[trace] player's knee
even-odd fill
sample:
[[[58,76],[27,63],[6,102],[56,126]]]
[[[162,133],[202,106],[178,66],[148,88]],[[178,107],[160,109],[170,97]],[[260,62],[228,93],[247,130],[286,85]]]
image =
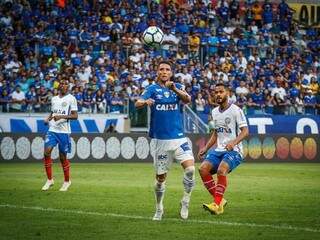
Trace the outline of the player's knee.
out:
[[[193,179],[195,174],[195,168],[194,166],[190,166],[186,168],[185,167],[184,172],[186,177],[190,179]]]
[[[44,153],[44,157],[50,157],[51,155],[51,151],[47,149],[45,149]]]
[[[223,168],[218,168],[217,173],[217,175],[222,175],[223,176],[227,175],[228,172],[227,169]]]
[[[210,169],[209,169],[205,166],[201,165],[198,170],[200,175],[203,176],[209,175],[210,173]]]

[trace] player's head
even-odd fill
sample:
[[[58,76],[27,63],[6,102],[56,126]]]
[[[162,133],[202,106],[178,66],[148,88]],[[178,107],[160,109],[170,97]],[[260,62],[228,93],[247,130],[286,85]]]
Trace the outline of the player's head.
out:
[[[220,105],[226,102],[227,100],[228,102],[228,98],[229,92],[227,86],[226,86],[222,83],[218,83],[217,85],[216,83],[215,90],[215,96],[216,102]]]
[[[68,80],[62,79],[59,83],[59,87],[60,93],[64,95],[68,92],[69,88],[69,84]]]
[[[160,61],[158,65],[157,72],[157,80],[161,81],[161,82],[165,83],[165,82],[170,80],[173,74],[172,71],[172,66],[171,62],[167,61]]]

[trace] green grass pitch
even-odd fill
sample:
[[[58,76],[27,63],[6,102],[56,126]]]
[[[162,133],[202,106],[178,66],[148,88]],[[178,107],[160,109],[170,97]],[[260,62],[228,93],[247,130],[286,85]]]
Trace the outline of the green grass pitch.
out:
[[[229,176],[226,197],[228,204],[223,215],[217,216],[211,215],[202,209],[202,203],[211,201],[210,196],[204,188],[197,172],[197,184],[192,195],[189,220],[185,221],[179,219],[179,202],[182,195],[182,171],[179,165],[174,164],[168,176],[165,200],[165,214],[162,222],[155,222],[151,221],[154,211],[154,201],[153,190],[154,176],[152,163],[138,164],[139,163],[98,164],[73,163],[71,167],[72,185],[68,192],[58,192],[62,182],[62,170],[56,161],[54,165],[55,186],[46,192],[39,191],[46,180],[41,162],[32,164],[0,164],[0,239],[125,239],[150,239],[154,240],[161,239],[220,239],[266,239],[270,240],[283,239],[320,239],[320,164],[259,164],[247,163],[242,165]]]

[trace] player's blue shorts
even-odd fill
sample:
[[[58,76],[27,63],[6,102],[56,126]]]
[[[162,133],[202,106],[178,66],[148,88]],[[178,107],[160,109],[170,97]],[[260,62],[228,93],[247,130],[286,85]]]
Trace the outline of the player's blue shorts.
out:
[[[243,159],[240,154],[236,151],[215,151],[214,149],[209,151],[205,158],[205,160],[210,162],[213,166],[213,170],[212,173],[216,173],[221,162],[222,161],[226,162],[229,166],[229,172],[230,172],[236,168],[237,166],[243,162]]]
[[[58,143],[59,152],[64,153],[70,153],[71,149],[71,143],[69,134],[65,133],[57,133],[49,131],[48,131],[45,138],[45,148],[50,147],[55,147]]]

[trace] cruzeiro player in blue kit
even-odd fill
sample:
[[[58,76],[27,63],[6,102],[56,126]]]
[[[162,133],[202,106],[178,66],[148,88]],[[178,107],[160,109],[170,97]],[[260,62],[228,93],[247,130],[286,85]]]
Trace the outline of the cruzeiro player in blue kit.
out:
[[[171,81],[173,73],[171,63],[167,61],[162,61],[158,64],[156,84],[149,85],[142,94],[141,99],[137,100],[136,107],[150,106],[151,112],[149,135],[153,140],[155,144],[154,165],[156,173],[155,189],[156,211],[153,220],[161,220],[163,215],[163,201],[165,189],[165,181],[168,170],[173,159],[176,159],[180,163],[184,170],[183,180],[184,192],[181,202],[180,215],[182,219],[188,219],[188,209],[192,190],[195,184],[194,171],[195,173],[194,161],[194,157],[190,146],[183,132],[182,113],[180,105],[180,101],[186,104],[191,102],[191,98],[184,89],[182,85]]]
[[[201,160],[204,156],[204,160],[201,165],[199,171],[203,182],[208,191],[213,196],[213,202],[209,204],[203,204],[204,209],[205,209],[216,215],[223,214],[226,201],[223,197],[227,186],[227,174],[236,168],[243,160],[242,140],[249,134],[246,118],[242,110],[237,106],[228,102],[228,89],[222,84],[217,84],[215,87],[215,94],[216,100],[219,106],[212,110],[212,118],[214,122],[214,130],[210,139],[207,143],[206,146],[200,149],[198,156]],[[212,174],[217,174],[217,184],[213,181]],[[212,149],[211,148],[216,144],[216,148]]]
[[[70,127],[70,120],[76,119],[78,118],[77,109],[77,101],[74,96],[68,93],[69,85],[68,80],[62,80],[59,84],[59,95],[52,98],[51,103],[51,112],[47,119],[45,119],[45,123],[49,124],[49,129],[47,133],[45,138],[44,155],[44,163],[47,176],[47,180],[42,189],[44,191],[48,190],[54,183],[52,176],[52,164],[51,153],[54,147],[58,144],[59,152],[59,156],[61,164],[63,169],[64,175],[64,182],[59,191],[67,191],[71,183],[69,173],[70,167],[70,163],[67,158],[67,154],[71,149],[71,144],[69,136],[71,132]]]

